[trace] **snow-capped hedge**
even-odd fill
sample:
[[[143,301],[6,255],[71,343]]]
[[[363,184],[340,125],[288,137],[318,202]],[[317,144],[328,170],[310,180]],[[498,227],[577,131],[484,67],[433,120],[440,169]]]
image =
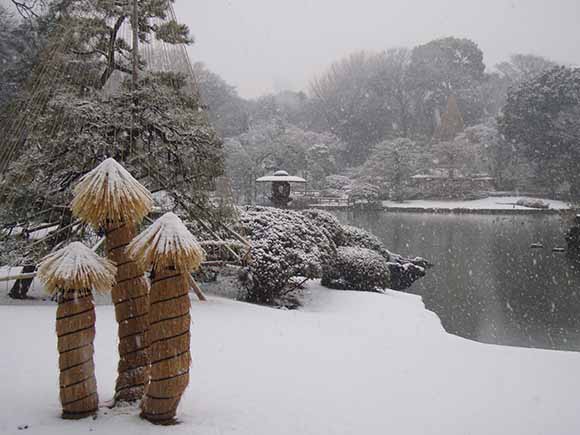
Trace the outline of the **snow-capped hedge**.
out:
[[[369,291],[379,291],[390,287],[390,279],[389,266],[386,260],[378,253],[369,249],[357,247],[340,247],[337,251],[337,255],[333,262],[325,266],[322,278],[322,285],[330,288],[350,290]]]
[[[429,261],[421,257],[407,258],[389,251],[377,237],[367,231],[356,227],[343,225],[340,238],[337,242],[338,247],[350,247],[367,249],[376,253],[383,259],[384,265],[389,271],[389,288],[396,290],[403,290],[407,289],[416,281],[420,278],[425,276],[426,270],[432,266]],[[351,272],[346,270],[344,271],[345,277]],[[340,268],[333,273],[340,274]]]
[[[248,207],[241,215],[241,224],[246,235],[252,242],[252,259],[247,276],[246,284],[249,300],[264,303],[272,303],[283,294],[290,279],[295,276],[301,276],[309,278],[320,278],[323,265],[329,263],[336,255],[336,247],[328,232],[318,226],[304,215],[298,212],[265,207]]]
[[[339,246],[365,248],[377,252],[388,261],[390,261],[392,254],[386,249],[381,241],[375,236],[367,231],[353,226],[343,225],[342,228],[342,239],[338,244]]]
[[[340,222],[336,216],[329,212],[316,209],[310,209],[300,212],[318,227],[326,231],[334,243],[338,246],[343,245],[345,237],[344,234],[344,227]]]

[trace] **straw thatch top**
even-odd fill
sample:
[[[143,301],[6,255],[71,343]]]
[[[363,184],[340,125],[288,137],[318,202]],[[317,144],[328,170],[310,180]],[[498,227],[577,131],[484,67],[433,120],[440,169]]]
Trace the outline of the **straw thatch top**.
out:
[[[96,227],[103,226],[107,221],[139,223],[151,210],[153,205],[151,193],[142,185],[122,166],[110,157],[82,178],[74,190],[75,197],[72,203],[72,211],[78,217]]]
[[[128,254],[146,268],[152,265],[154,270],[159,270],[169,267],[174,267],[179,271],[186,272],[197,270],[205,258],[205,253],[195,238],[185,226],[179,217],[172,213],[167,213],[134,239],[128,247]]]
[[[80,242],[74,242],[64,248],[45,257],[39,265],[38,276],[45,286],[48,293],[53,294],[59,290],[78,290],[93,289],[99,292],[106,292],[110,291],[115,282],[116,267],[112,262],[99,256]]]

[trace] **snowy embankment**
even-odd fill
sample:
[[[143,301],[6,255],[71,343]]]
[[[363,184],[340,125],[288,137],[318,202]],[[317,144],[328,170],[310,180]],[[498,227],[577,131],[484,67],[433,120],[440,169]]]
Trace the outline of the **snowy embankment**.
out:
[[[549,209],[545,210],[516,205],[517,201],[522,200],[537,201],[537,198],[523,197],[520,196],[516,197],[509,197],[491,197],[477,200],[465,201],[460,201],[414,200],[402,202],[388,201],[383,201],[383,206],[390,210],[410,210],[427,211],[431,210],[475,212],[490,211],[506,212],[510,211],[517,212],[534,212],[541,213],[562,211],[571,209],[571,205],[563,201],[544,199],[539,200],[548,205]]]
[[[384,295],[326,290],[312,283],[307,293],[305,307],[299,311],[283,311],[212,297],[206,304],[193,300],[192,351],[193,361],[191,382],[178,413],[183,424],[173,427],[156,427],[139,419],[137,410],[133,408],[110,410],[103,407],[97,419],[75,422],[59,420],[57,355],[54,331],[55,306],[0,306],[2,361],[0,367],[2,416],[0,420],[0,433],[59,435],[90,433],[115,434],[170,434],[306,435],[463,434],[501,434],[518,435],[547,434],[570,435],[580,433],[578,406],[580,354],[501,347],[475,343],[446,334],[435,315],[425,310],[419,297],[393,292]],[[116,370],[116,329],[112,306],[99,306],[97,311],[96,368],[101,402],[111,398]],[[26,425],[28,429],[22,432],[17,429]]]

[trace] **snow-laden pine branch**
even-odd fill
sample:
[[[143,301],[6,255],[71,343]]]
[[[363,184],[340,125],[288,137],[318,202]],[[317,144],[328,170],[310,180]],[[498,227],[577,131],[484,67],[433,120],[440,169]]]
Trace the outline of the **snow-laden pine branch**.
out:
[[[205,258],[205,253],[196,239],[186,227],[178,216],[168,212],[142,233],[135,238],[127,248],[129,256],[135,259],[145,267],[153,266],[153,269],[159,270],[169,267],[174,267],[179,271],[187,272],[198,269]]]
[[[110,291],[115,282],[116,267],[110,260],[100,257],[89,248],[79,242],[74,242],[64,248],[45,257],[39,265],[38,276],[45,286],[47,292],[52,295],[59,290],[81,290],[92,289],[99,292],[106,292]]]
[[[72,203],[73,214],[96,227],[101,226],[109,222],[127,222],[138,223],[150,212],[153,206],[152,194],[141,184],[122,166],[112,158],[109,158],[83,177],[74,190],[75,197]]]

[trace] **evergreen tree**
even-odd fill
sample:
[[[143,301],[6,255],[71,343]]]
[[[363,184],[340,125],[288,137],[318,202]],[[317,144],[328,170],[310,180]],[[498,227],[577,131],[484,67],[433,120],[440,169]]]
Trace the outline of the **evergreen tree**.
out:
[[[362,167],[360,180],[378,187],[383,195],[393,199],[399,200],[403,199],[404,193],[404,188],[408,185],[409,179],[418,166],[419,158],[419,150],[416,143],[407,138],[399,138],[397,139],[384,141],[374,147],[369,158]]]
[[[221,143],[212,128],[208,126],[196,100],[182,91],[183,81],[172,74],[149,74],[138,82],[136,91],[131,91],[127,82],[118,94],[109,97],[95,90],[79,94],[63,91],[52,99],[44,113],[39,116],[34,130],[28,135],[26,151],[13,163],[6,175],[4,190],[5,199],[13,201],[9,220],[15,220],[42,207],[47,208],[70,204],[71,189],[81,176],[91,170],[101,161],[110,156],[123,163],[135,177],[158,189],[167,188],[172,195],[185,194],[203,203],[203,193],[211,187],[211,180],[222,173]],[[59,131],[53,131],[55,119],[65,119]]]
[[[208,213],[207,191],[212,187],[212,180],[223,172],[221,141],[209,124],[196,92],[191,92],[189,78],[176,73],[144,73],[147,59],[139,58],[140,80],[134,83],[121,78],[121,85],[109,86],[109,80],[115,72],[126,73],[131,71],[131,47],[121,34],[121,26],[130,21],[131,1],[86,1],[63,0],[53,4],[50,13],[55,24],[40,62],[32,77],[35,87],[31,87],[22,107],[26,110],[11,114],[14,128],[3,140],[3,162],[10,161],[0,187],[0,199],[3,203],[1,220],[4,224],[29,222],[31,227],[48,222],[60,222],[61,228],[70,223],[70,214],[66,209],[71,199],[71,189],[80,178],[107,157],[114,157],[152,190],[166,190],[176,206],[189,213]],[[168,18],[168,9],[174,0],[139,0],[139,40],[146,45],[155,38],[171,44],[192,43],[187,27]],[[59,242],[56,237],[30,251],[25,249],[31,242],[21,239],[19,254],[27,254],[19,262],[32,261]]]
[[[503,110],[503,114],[498,121],[501,133],[536,165],[538,177],[549,187],[555,188],[560,183],[569,183],[571,196],[575,199],[580,198],[580,175],[578,171],[578,162],[580,158],[580,69],[556,67],[530,80],[511,90],[508,95],[507,103]]]
[[[450,37],[435,40],[423,45],[417,46],[413,50],[409,67],[409,82],[412,89],[419,125],[422,131],[429,135],[433,133],[439,122],[439,115],[444,107],[449,96],[455,95],[460,109],[464,115],[466,123],[472,123],[480,118],[484,107],[480,87],[485,79],[483,57],[483,53],[476,43],[468,39],[462,39]]]

